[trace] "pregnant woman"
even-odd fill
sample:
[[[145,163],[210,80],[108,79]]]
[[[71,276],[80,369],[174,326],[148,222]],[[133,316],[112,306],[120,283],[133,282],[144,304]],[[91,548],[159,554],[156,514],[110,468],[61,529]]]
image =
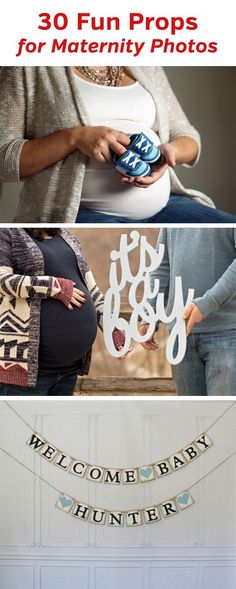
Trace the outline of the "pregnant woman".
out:
[[[198,160],[200,149],[200,140],[197,132],[187,119],[168,82],[162,68],[144,67],[127,68],[119,67],[41,67],[1,67],[0,75],[0,182],[22,182],[19,205],[15,220],[19,222],[86,222],[123,223],[136,222],[236,222],[236,217],[215,209],[211,200],[199,191],[184,188],[174,171],[175,164],[194,165]],[[130,145],[129,135],[143,132],[154,144],[159,146],[162,155],[159,163],[153,166],[151,176],[134,178],[123,177],[111,164],[112,153],[122,156]]]
[[[1,345],[0,368],[0,395],[72,395],[78,374],[88,374],[91,356],[91,349],[97,333],[97,325],[102,326],[103,297],[96,284],[82,252],[79,240],[68,231],[57,229],[0,229],[0,325]],[[113,335],[115,344],[119,345],[121,334],[117,329]]]

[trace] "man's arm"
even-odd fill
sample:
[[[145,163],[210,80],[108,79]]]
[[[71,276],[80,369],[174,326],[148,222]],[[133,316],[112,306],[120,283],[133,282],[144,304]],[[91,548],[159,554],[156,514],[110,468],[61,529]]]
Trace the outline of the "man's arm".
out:
[[[226,305],[236,294],[236,257],[233,261],[214,285],[211,289],[207,290],[203,296],[195,298],[192,303],[184,313],[184,317],[187,321],[187,335],[189,334],[194,324],[201,321],[211,313]],[[232,229],[233,241],[235,252],[235,257],[236,255],[236,229]]]
[[[157,252],[160,244],[164,244],[165,248],[163,259],[160,266],[153,271],[150,275],[150,287],[152,291],[156,279],[160,279],[160,284],[159,291],[164,293],[164,299],[166,305],[168,299],[169,291],[170,268],[169,259],[167,240],[167,229],[161,229],[159,237],[156,246]],[[150,350],[154,350],[158,347],[153,334],[152,338],[148,341],[142,344],[144,348]],[[140,333],[144,336],[148,328],[148,324],[143,321],[140,326]],[[152,298],[147,300],[154,310],[156,310],[156,298]],[[158,323],[157,326],[158,329]]]
[[[152,271],[150,275],[150,288],[153,289],[156,279],[159,279],[160,282],[159,291],[160,292],[164,293],[165,306],[167,303],[169,292],[170,270],[169,256],[167,238],[167,229],[163,228],[160,232],[159,237],[157,241],[156,249],[158,253],[160,243],[163,244],[165,249],[163,258],[161,263],[159,267]],[[156,299],[148,299],[148,303],[156,310]]]

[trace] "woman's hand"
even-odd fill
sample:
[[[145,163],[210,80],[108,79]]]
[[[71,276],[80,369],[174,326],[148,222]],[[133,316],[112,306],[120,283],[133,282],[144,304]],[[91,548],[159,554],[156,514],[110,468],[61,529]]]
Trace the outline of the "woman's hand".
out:
[[[114,345],[117,351],[122,351],[123,348],[125,344],[125,332],[116,328],[115,327],[112,334],[113,340]],[[128,354],[132,351],[134,347],[134,343],[132,343],[130,347],[128,349],[126,353],[119,357],[120,360],[126,358]]]
[[[74,305],[78,307],[81,307],[83,303],[86,303],[86,296],[82,291],[75,287],[73,289],[71,300],[68,306],[68,308],[71,312],[73,310],[73,306],[71,305]]]
[[[74,146],[86,155],[93,158],[97,161],[103,163],[111,160],[112,156],[112,151],[121,156],[125,152],[130,143],[128,135],[120,131],[104,126],[86,126],[82,127],[78,127],[75,131],[74,136]]]
[[[138,187],[146,188],[160,179],[168,168],[169,167],[173,168],[176,164],[176,151],[174,146],[169,143],[166,143],[158,146],[162,154],[161,160],[159,164],[151,166],[152,172],[150,176],[146,177],[141,177],[137,178],[131,177],[128,178],[123,176],[121,180],[122,184],[129,184]]]
[[[78,126],[59,131],[43,137],[26,141],[21,152],[19,170],[21,179],[39,172],[45,169],[68,156],[75,151],[79,150],[86,155],[95,159],[100,162],[111,161],[112,151],[121,156],[126,150],[130,143],[128,135],[124,133],[105,126]]]
[[[172,168],[179,164],[186,164],[193,165],[197,157],[199,148],[196,140],[191,137],[185,136],[178,136],[178,137],[171,139],[169,143],[165,143],[158,146],[162,154],[161,162],[157,165],[151,166],[152,170],[151,175],[147,177],[131,178],[122,177],[121,183],[128,185],[146,188],[161,178],[169,166]]]

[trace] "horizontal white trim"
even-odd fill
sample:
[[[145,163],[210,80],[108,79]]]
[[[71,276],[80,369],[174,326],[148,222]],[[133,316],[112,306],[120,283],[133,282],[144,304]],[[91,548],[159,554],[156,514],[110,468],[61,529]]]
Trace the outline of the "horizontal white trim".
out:
[[[89,548],[89,554],[78,554],[78,548],[77,550],[77,554],[69,555],[62,554],[59,549],[57,554],[44,555],[44,553],[38,554],[39,550],[37,548],[37,554],[15,554],[15,553],[0,555],[0,565],[7,562],[18,562],[22,563],[29,562],[53,562],[74,563],[76,564],[85,562],[92,563],[136,563],[157,563],[155,564],[165,563],[169,566],[176,566],[176,563],[214,563],[214,566],[220,563],[231,562],[236,565],[236,550],[231,554],[224,554],[206,555],[202,554],[194,555],[185,555],[181,554],[171,555],[156,555],[156,551],[152,554],[144,554],[139,551],[135,554],[127,556],[121,554],[119,555],[106,553],[98,555],[97,552],[98,549]],[[92,554],[92,550],[94,550],[94,554]]]

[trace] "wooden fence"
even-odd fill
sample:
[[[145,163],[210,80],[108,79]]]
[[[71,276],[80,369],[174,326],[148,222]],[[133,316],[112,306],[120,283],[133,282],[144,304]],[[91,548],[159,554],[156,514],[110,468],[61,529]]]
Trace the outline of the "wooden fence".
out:
[[[82,377],[78,377],[76,387],[75,395],[80,396],[98,395],[101,396],[105,395],[120,396],[118,395],[129,396],[149,395],[156,396],[166,396],[175,395],[176,391],[173,379],[169,378],[149,378],[119,377],[115,376],[113,377],[102,377],[98,378]]]

